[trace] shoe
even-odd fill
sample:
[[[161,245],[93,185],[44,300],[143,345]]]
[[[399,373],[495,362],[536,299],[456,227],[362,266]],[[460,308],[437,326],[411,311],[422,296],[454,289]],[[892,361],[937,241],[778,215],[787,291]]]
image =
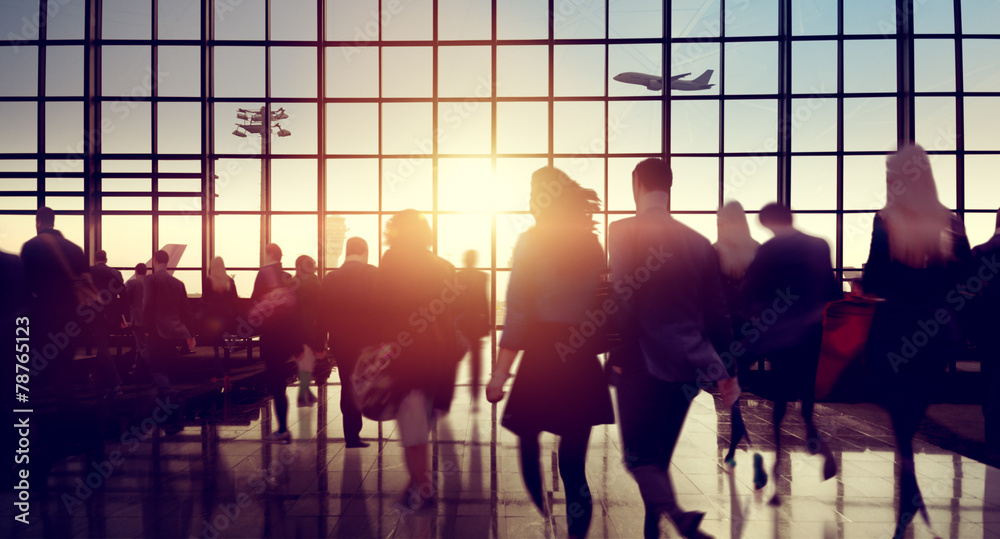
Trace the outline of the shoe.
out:
[[[276,443],[286,445],[291,443],[291,436],[290,431],[280,432],[276,431],[264,437],[264,441],[270,443]]]
[[[297,407],[307,407],[311,406],[312,403],[311,403],[306,395],[299,395],[297,399]]]
[[[755,452],[753,461],[754,475],[753,479],[755,490],[759,490],[766,486],[768,481],[768,475],[764,469],[762,455]]]
[[[112,400],[122,396],[123,395],[123,391],[120,385],[117,385],[110,389],[108,393],[104,395],[103,400]]]
[[[307,395],[308,400],[310,406],[315,404],[319,401],[318,400],[317,396],[310,391],[309,391]]]
[[[824,444],[822,452],[824,456],[823,477],[824,482],[836,476],[838,469],[834,456],[827,446]]]
[[[359,440],[352,440],[345,443],[346,448],[365,448],[370,447],[370,443]]]
[[[683,537],[690,539],[712,539],[712,536],[703,533],[698,528],[705,515],[705,512],[689,511],[683,513],[681,517],[675,522],[676,527]]]

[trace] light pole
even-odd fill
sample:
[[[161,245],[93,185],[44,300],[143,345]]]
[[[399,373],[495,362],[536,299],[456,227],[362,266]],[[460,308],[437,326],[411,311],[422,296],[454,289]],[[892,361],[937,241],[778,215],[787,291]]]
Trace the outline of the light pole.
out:
[[[281,127],[279,121],[289,118],[283,107],[269,113],[267,104],[256,110],[239,108],[237,112],[237,119],[244,123],[236,123],[236,128],[232,134],[238,137],[246,138],[248,133],[261,135],[261,199],[260,254],[260,265],[264,266],[264,252],[268,239],[268,207],[266,203],[268,190],[267,160],[269,156],[270,133],[272,128],[277,128],[275,134],[279,137],[291,136],[291,132]],[[265,121],[269,116],[269,121]]]

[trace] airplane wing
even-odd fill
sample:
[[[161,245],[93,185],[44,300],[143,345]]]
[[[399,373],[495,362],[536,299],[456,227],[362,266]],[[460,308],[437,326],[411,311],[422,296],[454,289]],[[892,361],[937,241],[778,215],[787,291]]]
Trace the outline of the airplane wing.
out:
[[[684,73],[684,74],[672,76],[671,79],[672,81],[677,80],[688,76],[692,73]]]

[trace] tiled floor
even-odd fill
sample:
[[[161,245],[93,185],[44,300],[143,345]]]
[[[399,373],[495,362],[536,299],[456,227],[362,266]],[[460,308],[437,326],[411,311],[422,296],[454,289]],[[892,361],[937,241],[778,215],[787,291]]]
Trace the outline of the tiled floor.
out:
[[[52,537],[433,537],[508,538],[565,537],[565,498],[556,472],[555,437],[543,435],[543,470],[552,516],[543,519],[529,501],[519,475],[515,437],[497,425],[498,408],[470,398],[468,386],[459,387],[451,413],[438,424],[432,447],[432,466],[437,478],[439,505],[432,511],[415,515],[401,513],[393,504],[408,479],[393,423],[364,422],[363,438],[373,443],[366,449],[344,449],[337,384],[318,388],[319,406],[290,409],[292,445],[269,445],[260,441],[274,427],[269,413],[258,413],[267,402],[234,404],[171,436],[133,437],[105,445],[106,455],[121,454],[108,463],[76,456],[55,464],[48,494],[33,501],[30,527],[12,522],[8,501],[4,503],[5,536],[43,536],[42,513]],[[719,538],[891,537],[898,501],[893,479],[898,473],[890,430],[838,412],[835,406],[819,405],[816,422],[832,442],[841,470],[833,480],[821,481],[821,457],[807,454],[800,417],[790,412],[782,441],[790,456],[761,492],[753,490],[751,453],[739,450],[734,474],[720,466],[729,430],[728,413],[717,414],[712,396],[703,392],[694,402],[674,458],[671,474],[683,508],[707,512],[701,529]],[[907,537],[1000,538],[1000,471],[925,443],[917,443],[919,481],[930,510],[933,530],[917,519]],[[641,537],[642,508],[637,487],[622,465],[618,428],[610,424],[593,430],[586,471],[596,504],[589,537]],[[744,416],[770,471],[774,461],[769,402],[751,397],[745,401]],[[664,537],[679,537],[666,519],[661,524]],[[777,491],[785,502],[777,509],[766,503]],[[296,389],[288,389],[293,403]]]

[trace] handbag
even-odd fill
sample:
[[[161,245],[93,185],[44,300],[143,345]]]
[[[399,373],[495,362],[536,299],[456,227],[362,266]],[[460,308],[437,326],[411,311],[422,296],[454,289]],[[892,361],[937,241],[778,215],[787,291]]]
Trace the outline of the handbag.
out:
[[[376,421],[385,421],[394,418],[398,408],[398,404],[393,397],[392,386],[392,379],[389,373],[389,367],[391,363],[399,354],[399,345],[383,343],[378,345],[368,346],[362,349],[351,377],[350,382],[354,391],[355,402],[364,417]]]

